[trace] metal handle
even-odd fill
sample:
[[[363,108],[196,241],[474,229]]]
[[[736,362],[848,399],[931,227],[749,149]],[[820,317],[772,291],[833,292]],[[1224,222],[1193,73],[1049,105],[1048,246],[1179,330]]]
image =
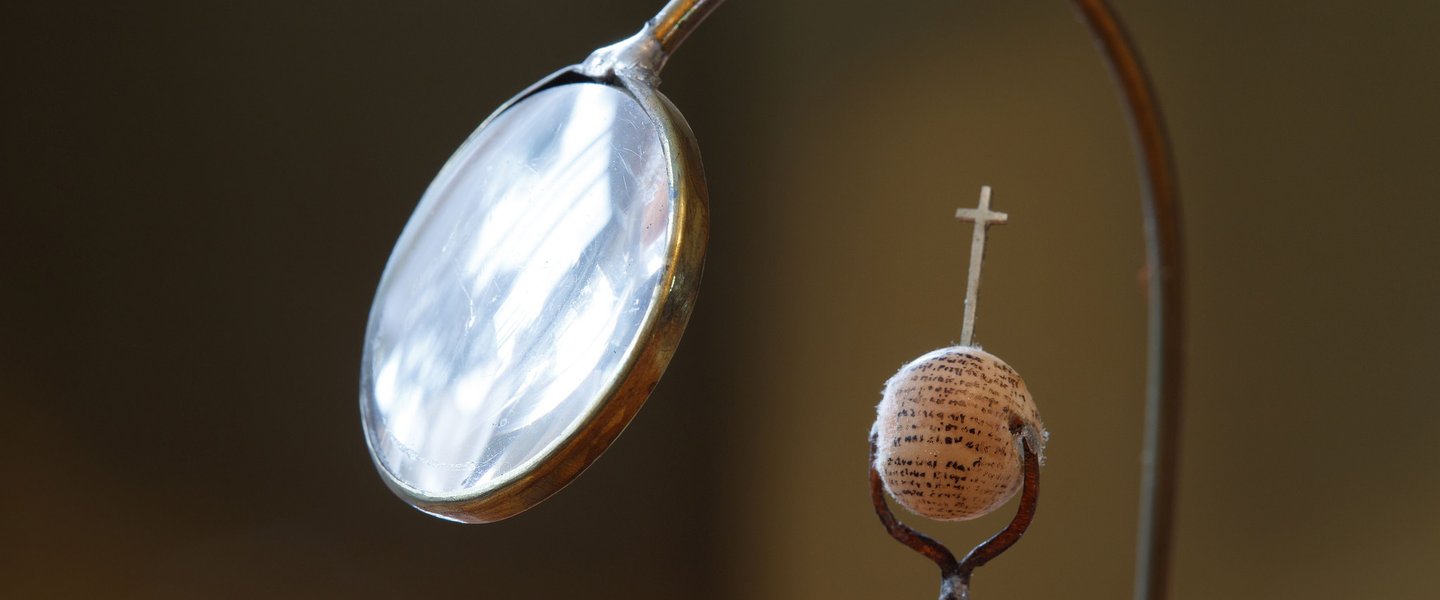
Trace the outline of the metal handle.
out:
[[[604,78],[617,74],[649,81],[653,85],[658,83],[657,76],[673,53],[704,19],[725,0],[670,0],[638,33],[618,43],[598,49],[580,65],[580,71],[591,77]]]
[[[653,36],[666,56],[672,54],[699,25],[712,12],[725,0],[670,0],[655,17],[648,22],[653,32]]]

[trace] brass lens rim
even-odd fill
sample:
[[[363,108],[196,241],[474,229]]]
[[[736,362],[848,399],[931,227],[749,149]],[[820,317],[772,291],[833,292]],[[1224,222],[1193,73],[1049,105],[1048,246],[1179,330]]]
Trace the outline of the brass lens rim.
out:
[[[618,73],[599,79],[583,74],[577,64],[546,77],[503,104],[475,130],[481,133],[500,115],[540,91],[570,84],[601,84],[620,90],[636,100],[659,132],[668,170],[671,237],[662,274],[634,344],[626,350],[626,358],[597,403],[561,436],[561,441],[520,469],[519,474],[486,487],[462,494],[439,496],[425,493],[399,480],[381,462],[372,447],[370,455],[384,482],[394,493],[419,510],[446,519],[467,523],[497,522],[534,507],[570,483],[603,454],[643,406],[671,360],[691,316],[699,290],[709,232],[708,194],[699,151],[692,131],[680,112],[650,82]]]

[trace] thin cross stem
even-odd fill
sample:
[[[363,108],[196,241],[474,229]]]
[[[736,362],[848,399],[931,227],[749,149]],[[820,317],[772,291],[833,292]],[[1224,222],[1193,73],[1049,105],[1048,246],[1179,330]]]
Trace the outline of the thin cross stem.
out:
[[[983,264],[988,228],[993,224],[1004,224],[1008,222],[1008,214],[990,210],[991,186],[982,186],[978,209],[963,208],[957,210],[955,217],[963,221],[974,223],[971,246],[961,339],[960,346],[970,346],[973,342],[976,309],[981,270]]]

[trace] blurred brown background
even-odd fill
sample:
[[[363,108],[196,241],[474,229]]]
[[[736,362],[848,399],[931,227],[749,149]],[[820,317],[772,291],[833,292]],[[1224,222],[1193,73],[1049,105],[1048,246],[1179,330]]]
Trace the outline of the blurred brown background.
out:
[[[958,337],[969,228],[950,217],[989,183],[1012,225],[993,230],[980,313],[979,340],[1025,375],[1053,435],[1038,522],[1020,546],[976,576],[977,598],[1125,598],[1132,579],[1144,335],[1138,186],[1119,101],[1086,32],[1063,2],[730,1],[694,36],[666,70],[663,91],[685,112],[701,143],[712,190],[713,236],[701,302],[674,364],[646,409],[605,457],[565,492],[513,520],[483,527],[448,524],[412,511],[383,488],[366,455],[356,404],[361,337],[373,287],[409,211],[444,159],[495,106],[539,77],[635,30],[662,2],[178,2],[10,3],[0,10],[4,116],[0,187],[0,436],[0,596],[8,598],[934,598],[934,566],[887,538],[869,511],[864,442],[882,381],[904,361]],[[1187,221],[1191,334],[1176,579],[1183,598],[1435,598],[1440,546],[1440,456],[1434,442],[1440,384],[1440,207],[1440,4],[1424,2],[1117,2],[1152,70],[1174,135]],[[961,548],[983,538],[1008,518],[1009,510],[976,524],[921,527]]]

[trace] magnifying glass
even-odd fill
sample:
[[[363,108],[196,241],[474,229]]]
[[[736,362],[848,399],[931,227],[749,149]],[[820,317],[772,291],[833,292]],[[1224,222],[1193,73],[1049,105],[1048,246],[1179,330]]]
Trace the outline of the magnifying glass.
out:
[[[639,410],[669,362],[692,311],[701,276],[708,233],[707,193],[699,153],[692,133],[679,111],[656,89],[657,75],[680,42],[723,0],[672,0],[636,34],[540,81],[502,105],[458,148],[427,189],[397,242],[380,281],[366,331],[361,382],[361,417],[371,455],[384,481],[400,497],[422,511],[451,520],[476,523],[498,521],[531,508],[569,483],[608,447]]]

